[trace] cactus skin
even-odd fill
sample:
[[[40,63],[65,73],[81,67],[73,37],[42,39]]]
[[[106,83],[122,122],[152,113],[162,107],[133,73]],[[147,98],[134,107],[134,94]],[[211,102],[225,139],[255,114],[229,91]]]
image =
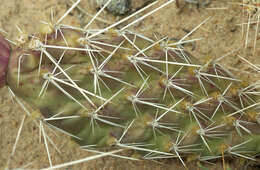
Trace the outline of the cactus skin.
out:
[[[4,86],[6,82],[6,74],[9,60],[11,51],[11,49],[8,43],[0,33],[0,88]]]
[[[74,140],[81,145],[93,145],[97,148],[103,148],[113,146],[136,150],[145,155],[150,152],[145,158],[168,157],[178,157],[185,164],[181,157],[194,157],[201,160],[209,157],[218,158],[224,155],[228,157],[240,157],[251,160],[255,160],[254,156],[260,151],[259,111],[258,107],[259,98],[257,93],[259,86],[249,84],[245,81],[235,79],[231,73],[213,60],[202,64],[188,52],[178,50],[166,39],[158,43],[154,40],[143,38],[134,33],[126,32],[121,35],[114,30],[108,32],[90,41],[85,41],[82,37],[86,36],[81,32],[62,28],[63,37],[59,32],[55,37],[55,32],[48,31],[45,48],[39,48],[44,46],[45,32],[36,39],[29,40],[12,51],[7,74],[7,84],[15,94],[31,105],[34,109],[38,109],[45,118],[54,118],[43,122],[63,130],[72,135]],[[49,47],[53,45],[85,49],[88,47],[95,51],[91,52],[72,50],[63,50]],[[54,119],[57,113],[61,119]],[[130,58],[138,53],[137,58]],[[142,52],[137,51],[150,47]],[[59,67],[54,64],[54,60],[58,63]],[[129,41],[134,42],[134,47]],[[68,76],[74,81],[69,81]],[[165,61],[170,61],[167,65]]]

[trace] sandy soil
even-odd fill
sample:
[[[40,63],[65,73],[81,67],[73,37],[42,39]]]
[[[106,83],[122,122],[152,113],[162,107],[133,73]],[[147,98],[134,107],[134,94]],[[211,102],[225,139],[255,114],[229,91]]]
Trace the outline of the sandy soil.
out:
[[[161,37],[166,35],[170,37],[179,39],[210,16],[209,20],[194,33],[190,37],[190,39],[199,38],[204,38],[203,40],[196,42],[195,47],[188,45],[186,47],[190,52],[200,60],[204,60],[211,56],[213,58],[220,57],[233,50],[242,47],[239,51],[225,58],[222,62],[231,69],[235,69],[234,73],[238,76],[248,77],[250,81],[258,79],[260,77],[252,71],[247,64],[241,62],[237,56],[239,54],[254,63],[260,63],[260,41],[257,41],[255,52],[253,56],[253,45],[255,34],[255,29],[250,27],[248,37],[249,43],[245,49],[244,46],[247,26],[242,27],[240,24],[247,21],[247,17],[243,14],[241,6],[237,4],[241,1],[228,1],[214,0],[209,6],[199,8],[187,5],[183,8],[184,3],[181,3],[181,8],[176,8],[176,4],[172,4],[141,22],[130,28],[131,29],[151,36],[155,33],[156,35]],[[53,6],[57,17],[62,15],[67,8],[69,0],[1,0],[0,7],[0,28],[4,29],[8,33],[7,38],[14,40],[17,35],[17,26],[29,33],[34,33],[39,25],[40,20],[48,21],[51,9]],[[26,118],[18,144],[15,153],[10,162],[9,168],[17,168],[32,162],[31,168],[39,168],[48,167],[49,163],[44,144],[39,142],[39,130],[31,118]],[[16,136],[22,119],[25,114],[18,104],[12,102],[8,93],[7,88],[0,89],[0,169],[5,167],[15,141]],[[132,161],[109,157],[104,158],[73,166],[68,167],[67,170],[92,169],[112,170],[149,169],[183,169],[179,161],[177,160],[160,163],[144,161]],[[61,134],[54,134],[46,129],[51,138],[58,147],[61,152],[57,152],[53,147],[49,147],[53,164],[57,164],[83,158],[92,154],[81,150],[76,145],[71,142],[69,138]],[[78,26],[86,24],[91,18],[84,14],[79,10],[74,10],[62,23]],[[96,10],[90,5],[88,0],[82,0],[80,7],[91,15],[95,14]],[[121,18],[105,13],[100,16],[109,22],[113,22]],[[91,28],[101,28],[106,26],[107,24],[100,22],[95,22]],[[195,162],[188,164],[189,168],[198,167]],[[233,167],[235,163],[230,164],[231,169],[241,169],[237,166]],[[221,163],[217,163],[216,169],[222,169]],[[249,72],[250,74],[241,71],[241,70]]]

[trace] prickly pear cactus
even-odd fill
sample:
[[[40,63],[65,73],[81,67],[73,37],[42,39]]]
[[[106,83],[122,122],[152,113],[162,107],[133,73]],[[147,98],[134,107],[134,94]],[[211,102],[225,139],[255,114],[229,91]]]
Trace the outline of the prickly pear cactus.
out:
[[[49,27],[43,26],[41,35],[27,39],[16,48],[12,50],[7,72],[6,81],[11,90],[17,95],[43,114],[45,118],[45,122],[67,133],[81,145],[102,148],[111,146],[136,150],[143,154],[144,158],[177,157],[185,164],[182,157],[195,157],[202,160],[213,159],[225,156],[237,156],[247,159],[254,160],[254,155],[259,152],[259,109],[258,84],[249,84],[244,80],[238,79],[214,60],[210,60],[205,63],[200,63],[190,54],[179,47],[178,42],[173,42],[165,38],[159,40],[148,38],[132,32],[120,32],[112,30],[96,37],[92,36],[97,32],[83,32],[69,28],[63,28],[57,33]]]
[[[181,48],[182,40],[175,42],[167,38],[157,39],[132,32],[111,29],[107,30],[81,30],[71,27],[56,27],[52,25],[43,25],[37,36],[22,34],[11,51],[4,40],[0,38],[0,59],[10,56],[8,68],[6,68],[7,62],[0,61],[4,73],[0,74],[1,84],[5,82],[15,94],[41,113],[44,117],[43,122],[73,137],[71,138],[84,147],[103,148],[113,147],[136,151],[145,159],[170,158],[178,158],[185,167],[185,160],[196,159],[206,161],[228,157],[239,157],[246,160],[255,161],[255,157],[260,151],[259,83],[249,83],[246,79],[234,77],[231,72],[218,63],[218,59],[210,59],[203,63],[199,62],[196,58]]]

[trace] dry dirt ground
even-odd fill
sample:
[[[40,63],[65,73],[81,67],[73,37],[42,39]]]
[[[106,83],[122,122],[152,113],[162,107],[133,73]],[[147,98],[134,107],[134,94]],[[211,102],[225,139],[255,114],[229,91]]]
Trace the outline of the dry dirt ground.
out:
[[[181,3],[178,9],[174,3],[150,16],[140,23],[133,26],[129,29],[143,33],[150,36],[156,35],[161,37],[166,35],[170,37],[179,39],[202,22],[209,17],[212,17],[194,33],[189,38],[203,38],[203,40],[196,42],[195,46],[189,45],[186,46],[187,50],[199,59],[204,60],[210,57],[214,58],[222,56],[231,51],[243,47],[239,51],[225,58],[222,62],[234,72],[238,76],[248,77],[250,81],[260,77],[248,67],[250,66],[239,59],[237,53],[256,64],[260,64],[260,40],[256,40],[256,50],[253,54],[255,33],[254,26],[250,26],[248,34],[248,40],[249,44],[244,49],[247,25],[241,26],[242,23],[247,22],[247,17],[239,4],[242,0],[233,1],[217,0],[213,0],[209,6],[202,6],[198,9],[195,5],[183,7],[183,0],[179,0]],[[1,0],[0,5],[0,28],[8,32],[7,38],[14,40],[18,32],[16,25],[29,33],[36,32],[40,20],[48,21],[52,6],[57,18],[62,15],[69,6],[69,0]],[[30,118],[26,118],[18,144],[15,153],[10,162],[9,169],[16,168],[31,163],[30,168],[39,168],[48,167],[49,163],[44,144],[39,142],[39,130]],[[12,150],[20,123],[25,113],[17,103],[13,103],[7,91],[7,87],[0,90],[0,169],[5,167]],[[144,161],[132,161],[110,157],[106,157],[66,168],[68,170],[94,169],[107,170],[128,170],[133,169],[140,170],[161,169],[159,170],[178,169],[184,169],[177,159],[160,163]],[[49,147],[53,164],[57,164],[83,158],[92,154],[81,150],[75,145],[70,142],[69,138],[61,134],[54,135],[53,133],[49,133],[51,138],[58,147],[61,153],[56,151],[53,147]],[[96,9],[88,2],[91,0],[83,0],[80,5],[81,9],[74,10],[71,14],[67,16],[63,23],[69,24],[77,26],[84,25],[91,19],[84,11],[94,16]],[[121,18],[105,13],[100,16],[111,23]],[[229,165],[230,169],[255,169],[257,168],[242,167],[234,162]],[[92,28],[102,28],[106,26],[106,23],[96,22],[92,26]],[[201,169],[196,162],[188,163],[188,168]],[[222,164],[218,163],[214,169],[222,169]],[[161,1],[166,3],[166,0]]]

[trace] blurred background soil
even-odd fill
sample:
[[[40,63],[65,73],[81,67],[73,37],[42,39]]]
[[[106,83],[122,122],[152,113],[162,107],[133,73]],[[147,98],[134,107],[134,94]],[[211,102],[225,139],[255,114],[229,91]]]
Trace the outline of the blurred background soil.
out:
[[[221,62],[234,71],[237,76],[244,77],[250,81],[256,80],[260,77],[249,68],[248,64],[240,61],[236,54],[238,54],[255,64],[260,64],[260,40],[257,41],[255,53],[253,55],[253,44],[255,36],[255,29],[251,26],[248,33],[249,43],[245,49],[244,47],[247,25],[241,26],[241,24],[247,22],[248,17],[242,12],[242,8],[239,4],[243,0],[231,1],[212,0],[211,5],[198,7],[195,5],[185,4],[183,0],[179,0],[181,5],[178,9],[174,3],[156,13],[130,28],[136,32],[140,32],[148,36],[154,36],[161,37],[166,36],[177,39],[181,38],[199,24],[209,17],[212,17],[194,33],[187,39],[203,38],[203,40],[198,41],[194,44],[187,44],[185,48],[200,60],[204,61],[210,57],[217,58],[222,56],[231,51],[243,47],[239,51],[225,58]],[[0,28],[4,30],[8,33],[6,37],[11,40],[15,40],[18,32],[17,26],[27,32],[32,34],[36,32],[40,25],[40,20],[49,21],[51,8],[55,10],[55,18],[58,19],[71,5],[71,0],[1,0],[0,7]],[[39,129],[30,118],[26,118],[22,131],[20,139],[17,145],[16,151],[10,162],[9,169],[18,168],[30,163],[32,164],[27,168],[41,168],[48,167],[49,163],[43,140],[39,143]],[[17,103],[12,102],[6,87],[0,90],[0,169],[5,167],[15,141],[16,136],[22,119],[25,113]],[[159,162],[143,161],[132,161],[110,157],[106,157],[100,159],[64,168],[68,170],[94,169],[103,170],[128,170],[132,169],[141,170],[157,170],[184,169],[178,159]],[[52,161],[54,165],[86,157],[92,155],[91,153],[81,150],[77,145],[73,144],[67,136],[57,133],[56,135],[46,128],[46,132],[58,147],[61,152],[58,152],[49,144]],[[70,13],[63,22],[68,25],[83,26],[92,18],[87,15],[93,15],[97,12],[90,0],[82,0],[78,8]],[[105,11],[100,17],[108,23],[98,21],[91,25],[91,28],[103,28],[124,16],[115,16]],[[229,164],[230,169],[256,169],[249,166],[240,167],[239,160]],[[195,161],[188,164],[189,169],[202,169]],[[210,169],[222,169],[221,163],[217,163],[217,166]],[[133,7],[133,10],[140,5],[139,4]],[[167,0],[161,0],[161,3]]]

